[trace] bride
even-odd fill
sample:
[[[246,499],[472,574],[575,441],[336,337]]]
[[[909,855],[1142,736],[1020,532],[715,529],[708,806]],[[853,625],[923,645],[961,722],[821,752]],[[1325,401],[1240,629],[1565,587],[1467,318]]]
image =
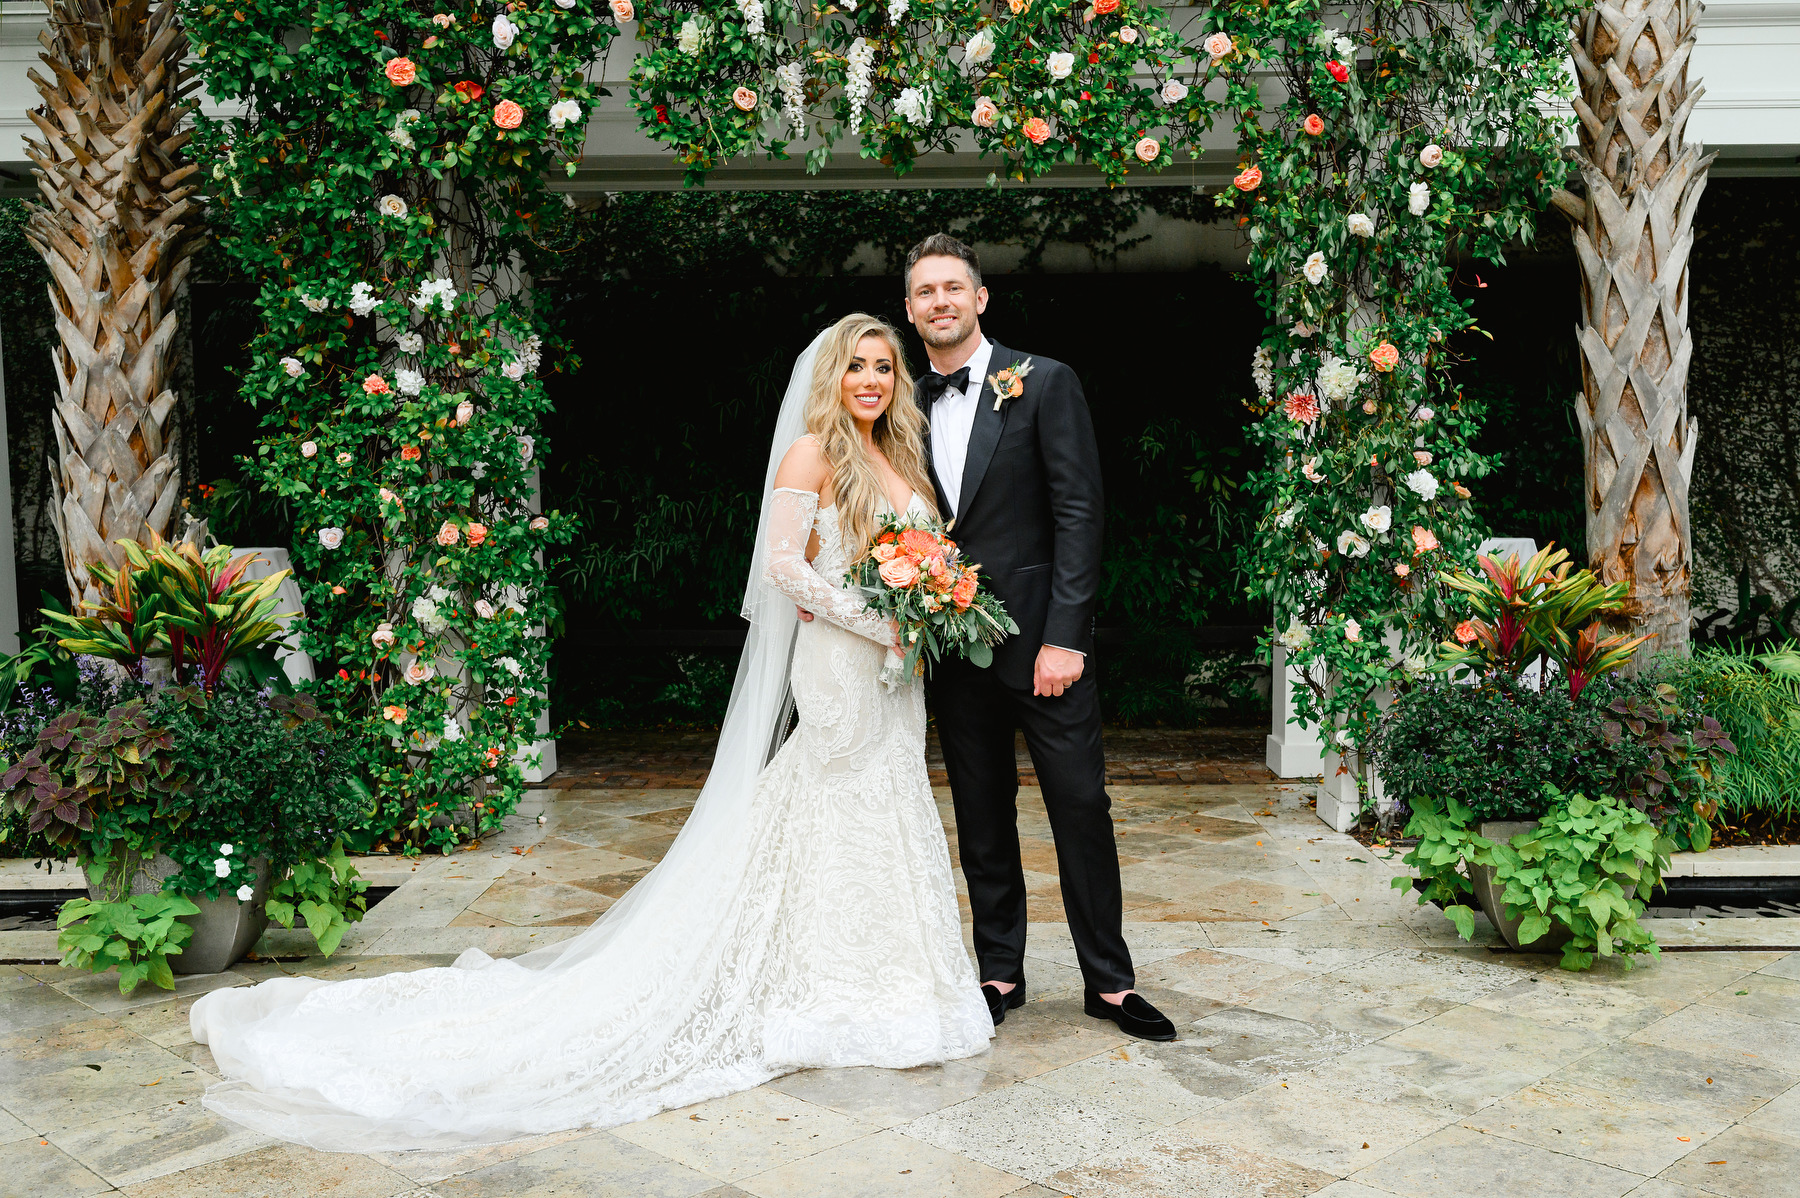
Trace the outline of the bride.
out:
[[[797,362],[776,426],[744,614],[751,624],[712,770],[690,818],[662,862],[593,925],[572,939],[504,961],[470,948],[450,967],[331,983],[292,977],[208,993],[192,1006],[191,1025],[227,1080],[207,1090],[205,1107],[268,1135],[334,1152],[448,1148],[579,1127],[607,1127],[755,1086],[798,1068],[861,1066],[907,1068],[981,1053],[995,1030],[963,943],[947,848],[926,772],[924,699],[916,683],[890,691],[877,677],[897,638],[893,624],[840,582],[884,514],[935,512],[924,460],[924,424],[896,331],[882,320],[857,313],[821,333]],[[801,624],[794,604],[822,618]],[[798,729],[780,741],[795,707]]]

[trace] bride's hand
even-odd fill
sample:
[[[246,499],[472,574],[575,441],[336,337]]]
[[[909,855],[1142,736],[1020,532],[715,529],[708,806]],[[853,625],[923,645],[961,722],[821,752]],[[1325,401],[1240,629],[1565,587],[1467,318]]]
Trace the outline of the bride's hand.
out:
[[[900,631],[897,619],[890,618],[889,625],[892,642],[889,647],[889,656],[904,659],[905,654],[900,641]]]

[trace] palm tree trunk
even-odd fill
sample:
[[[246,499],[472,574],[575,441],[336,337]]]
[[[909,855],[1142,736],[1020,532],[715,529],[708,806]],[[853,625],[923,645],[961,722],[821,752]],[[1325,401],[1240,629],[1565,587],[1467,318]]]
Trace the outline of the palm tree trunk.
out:
[[[72,601],[89,594],[88,562],[120,562],[117,539],[171,535],[181,492],[172,415],[177,396],[165,386],[175,352],[176,301],[195,250],[204,242],[196,227],[194,165],[181,165],[179,151],[191,135],[176,129],[193,104],[181,99],[199,85],[181,64],[189,46],[169,0],[46,0],[50,29],[39,37],[52,78],[28,71],[44,103],[29,114],[44,140],[25,140],[44,203],[33,207],[27,234],[49,267],[59,346],[53,353],[59,387],[52,418],[59,458],[51,463],[53,499],[51,515],[59,537]]]
[[[1701,9],[1699,0],[1604,0],[1574,19],[1574,58],[1579,76],[1579,165],[1586,187],[1585,201],[1562,192],[1556,204],[1575,219],[1574,240],[1582,272],[1583,317],[1577,333],[1582,351],[1583,393],[1575,405],[1584,443],[1588,556],[1591,567],[1607,582],[1630,580],[1633,593],[1623,617],[1636,632],[1656,634],[1648,649],[1684,654],[1688,651],[1692,544],[1688,498],[1698,427],[1687,411],[1687,378],[1693,344],[1688,327],[1688,262],[1693,240],[1691,224],[1712,157],[1684,139],[1686,123],[1703,88],[1688,85],[1687,70]]]

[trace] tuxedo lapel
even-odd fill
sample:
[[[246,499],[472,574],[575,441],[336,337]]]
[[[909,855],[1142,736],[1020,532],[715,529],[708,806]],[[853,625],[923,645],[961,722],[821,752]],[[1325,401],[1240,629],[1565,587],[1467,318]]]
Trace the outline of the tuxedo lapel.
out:
[[[959,516],[968,510],[990,464],[1005,423],[1008,406],[1002,405],[995,411],[995,394],[990,380],[993,373],[1006,368],[1008,362],[1004,348],[994,342],[988,363],[989,373],[982,380],[967,449],[959,501]]]

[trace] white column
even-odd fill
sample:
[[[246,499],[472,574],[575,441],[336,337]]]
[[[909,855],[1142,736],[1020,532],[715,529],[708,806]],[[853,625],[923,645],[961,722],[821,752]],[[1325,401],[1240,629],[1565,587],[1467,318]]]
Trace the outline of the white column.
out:
[[[1281,778],[1316,777],[1321,774],[1323,746],[1313,725],[1289,723],[1294,710],[1294,690],[1301,684],[1299,671],[1288,666],[1286,649],[1277,644],[1273,649],[1273,668],[1271,694],[1272,712],[1272,729],[1266,741],[1266,764],[1271,771]]]
[[[20,651],[13,513],[10,484],[10,454],[5,410],[4,349],[0,344],[0,656],[12,656]]]

